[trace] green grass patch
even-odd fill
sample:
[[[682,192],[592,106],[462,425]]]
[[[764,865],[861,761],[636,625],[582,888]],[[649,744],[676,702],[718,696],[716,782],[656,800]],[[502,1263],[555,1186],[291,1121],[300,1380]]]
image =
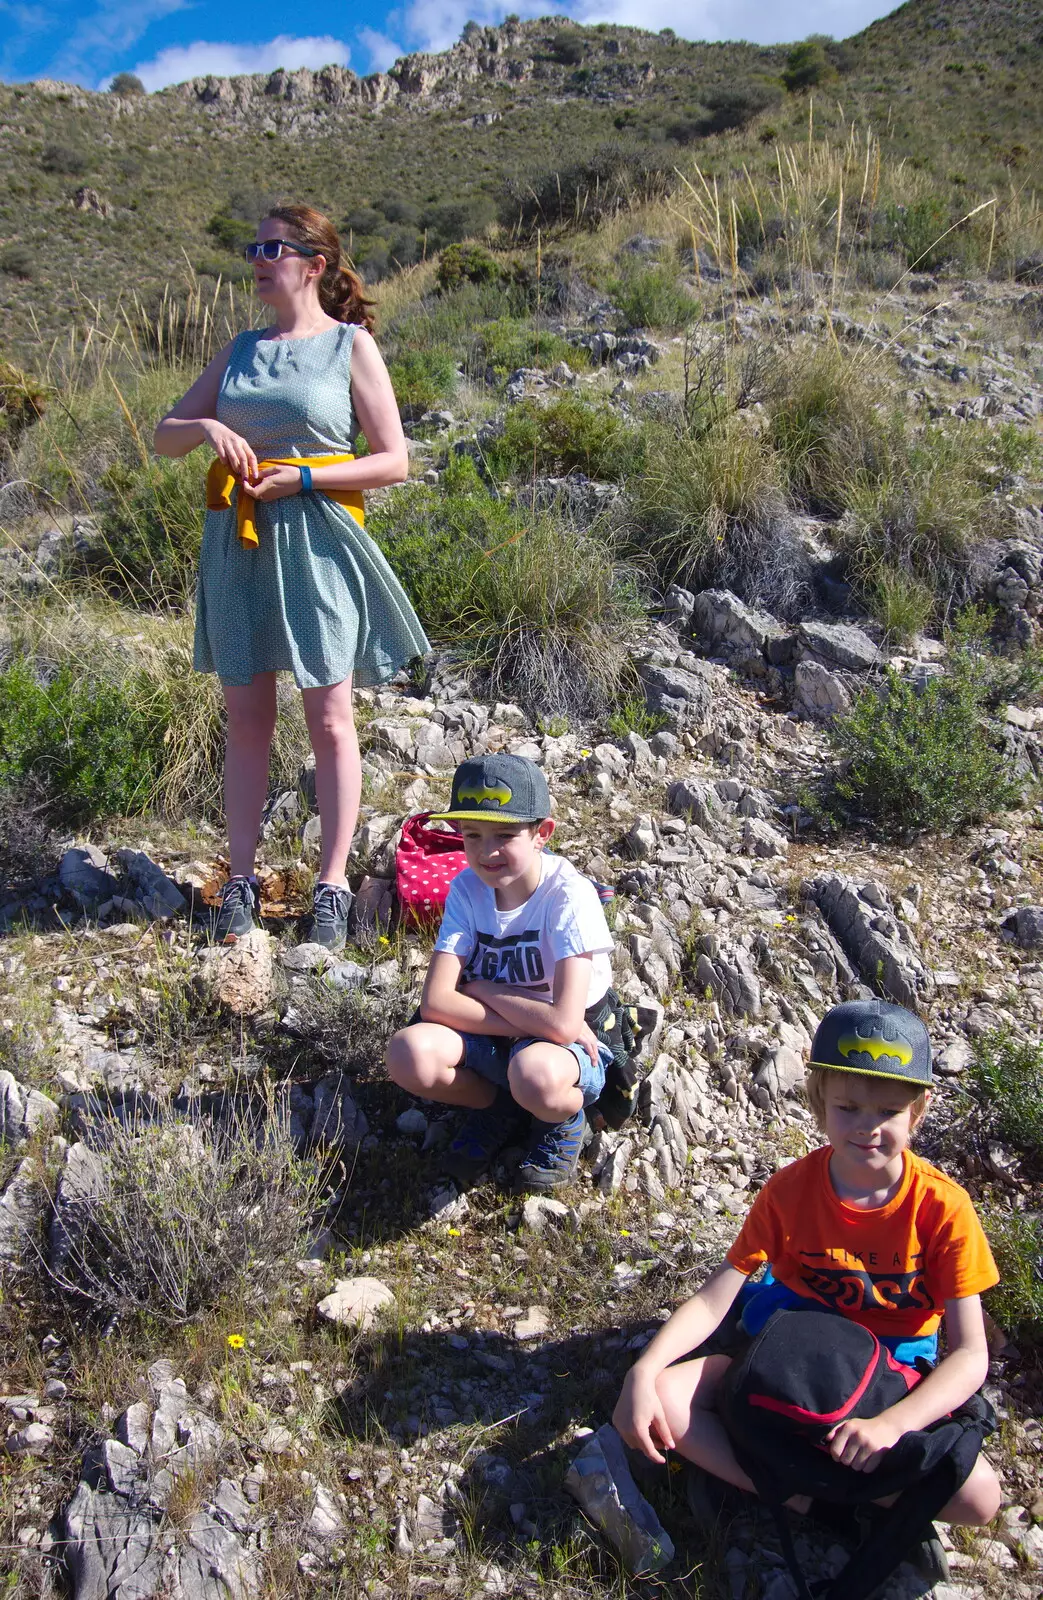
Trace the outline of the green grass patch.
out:
[[[404,349],[389,361],[388,370],[399,407],[404,415],[416,417],[454,395],[457,381],[456,362],[452,351],[446,347],[430,346]]]
[[[1024,1156],[1033,1168],[1043,1168],[1043,1043],[1018,1038],[1007,1029],[982,1036],[976,1043],[974,1060],[964,1083],[986,1119],[987,1132]]]
[[[570,345],[566,339],[544,327],[516,318],[504,317],[481,326],[476,333],[466,357],[466,368],[476,379],[502,385],[512,372],[520,368],[549,368],[564,360],[573,370],[590,365],[586,350]]]
[[[117,461],[104,473],[100,481],[101,507],[98,522],[100,536],[75,562],[80,572],[99,581],[110,595],[135,606],[184,605],[195,588],[204,517],[203,484],[199,459],[183,458],[175,460],[160,459],[149,463]]]
[[[609,280],[608,291],[619,310],[623,327],[652,329],[673,332],[687,328],[699,318],[700,303],[678,283],[676,273],[665,265],[656,264],[629,268],[622,276]]]
[[[983,1209],[982,1219],[1000,1274],[1000,1283],[987,1293],[986,1304],[991,1314],[1012,1340],[1036,1346],[1040,1345],[1043,1322],[1043,1215],[1017,1211],[1004,1211],[994,1205]]]

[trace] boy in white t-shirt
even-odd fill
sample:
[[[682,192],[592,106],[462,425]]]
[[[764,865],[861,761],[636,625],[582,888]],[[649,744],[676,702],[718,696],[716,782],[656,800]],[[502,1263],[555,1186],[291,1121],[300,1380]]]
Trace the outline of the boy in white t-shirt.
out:
[[[503,1147],[530,1133],[529,1150],[517,1173],[518,1188],[548,1190],[569,1182],[575,1175],[585,1131],[584,1107],[599,1099],[612,1053],[592,1032],[585,1015],[603,999],[610,985],[612,940],[595,886],[564,859],[543,850],[554,829],[546,780],[539,768],[523,757],[501,754],[464,761],[454,775],[450,808],[440,817],[458,822],[469,866],[452,883],[421,999],[420,1020],[397,1033],[389,1043],[387,1065],[392,1080],[418,1097],[469,1108],[470,1114],[448,1148],[445,1169],[464,1182],[478,1175]]]

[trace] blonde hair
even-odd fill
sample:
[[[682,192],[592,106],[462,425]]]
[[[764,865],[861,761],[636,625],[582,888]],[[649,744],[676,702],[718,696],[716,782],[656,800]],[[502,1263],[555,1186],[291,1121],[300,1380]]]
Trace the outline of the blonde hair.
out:
[[[805,1083],[805,1095],[820,1133],[826,1131],[825,1111],[827,1089],[832,1078],[847,1080],[854,1078],[863,1082],[888,1083],[911,1110],[910,1132],[914,1133],[922,1121],[927,1109],[928,1091],[914,1084],[869,1073],[854,1073],[811,1064],[807,1069]]]

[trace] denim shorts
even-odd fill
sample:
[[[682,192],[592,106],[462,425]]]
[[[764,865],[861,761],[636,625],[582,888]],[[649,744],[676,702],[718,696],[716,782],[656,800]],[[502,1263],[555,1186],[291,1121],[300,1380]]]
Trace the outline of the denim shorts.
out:
[[[508,1087],[508,1069],[510,1060],[515,1053],[531,1044],[547,1042],[532,1038],[510,1039],[496,1036],[462,1033],[465,1050],[462,1064],[479,1076],[504,1088]],[[599,1060],[595,1068],[586,1050],[578,1041],[566,1047],[576,1059],[578,1067],[576,1086],[582,1090],[584,1107],[591,1105],[599,1098],[604,1087],[607,1066],[613,1059],[611,1049],[599,1042]]]

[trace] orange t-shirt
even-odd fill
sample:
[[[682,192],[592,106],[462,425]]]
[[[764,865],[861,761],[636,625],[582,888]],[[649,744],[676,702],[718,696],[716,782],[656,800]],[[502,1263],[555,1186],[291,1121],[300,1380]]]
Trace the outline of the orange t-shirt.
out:
[[[941,1323],[945,1300],[976,1295],[997,1283],[999,1274],[969,1195],[959,1184],[916,1155],[906,1150],[901,1188],[887,1205],[869,1210],[853,1207],[837,1197],[828,1173],[832,1150],[827,1144],[775,1174],[757,1196],[736,1241],[727,1254],[729,1264],[747,1275],[767,1261],[775,1278],[796,1293],[840,1311],[879,1336],[912,1337],[934,1333]]]

